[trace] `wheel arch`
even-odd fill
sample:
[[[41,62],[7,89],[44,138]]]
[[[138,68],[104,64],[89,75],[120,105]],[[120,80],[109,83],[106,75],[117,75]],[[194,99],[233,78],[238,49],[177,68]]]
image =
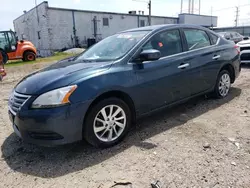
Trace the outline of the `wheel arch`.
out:
[[[223,70],[227,70],[230,74],[231,83],[234,83],[236,78],[235,77],[235,70],[233,66],[234,65],[228,64],[224,64],[226,65],[223,65],[219,72],[221,72]]]
[[[104,93],[103,93],[96,98],[90,105],[87,110],[85,117],[87,116],[91,108],[99,102],[107,98],[115,97],[116,98],[123,100],[129,107],[131,111],[132,119],[132,124],[134,124],[136,120],[136,113],[134,101],[132,99],[128,94],[122,91],[116,90],[111,90],[113,91],[108,91]],[[87,118],[84,118],[84,122],[86,119]]]
[[[24,58],[25,53],[30,52],[34,53],[36,55],[35,51],[34,51],[31,49],[24,49],[24,51],[22,53],[22,58]]]

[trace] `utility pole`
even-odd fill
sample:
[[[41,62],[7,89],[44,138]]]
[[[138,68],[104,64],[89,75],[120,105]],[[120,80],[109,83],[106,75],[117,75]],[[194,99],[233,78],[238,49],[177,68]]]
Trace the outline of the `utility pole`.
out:
[[[192,14],[194,14],[194,0],[192,0]]]
[[[199,16],[201,12],[201,0],[199,0]]]
[[[189,0],[188,8],[188,12],[190,15],[191,11],[191,0]]]
[[[213,31],[213,7],[211,7],[211,28]]]
[[[151,4],[151,0],[149,0],[148,6],[149,10],[149,18],[148,23],[149,21],[149,26],[151,26],[151,11],[152,7]]]
[[[152,7],[151,0],[146,1],[144,0],[132,0],[135,1],[140,2],[147,3],[149,11],[148,22],[149,26],[150,25],[152,24],[151,19],[152,15],[151,14]]]
[[[183,8],[183,0],[181,0],[181,9],[180,13],[182,14]]]
[[[35,3],[36,11],[38,26],[39,24],[39,17],[38,13],[37,0],[35,0]]]
[[[239,12],[239,8],[240,7],[236,6],[236,14],[235,25],[237,28],[238,24]]]

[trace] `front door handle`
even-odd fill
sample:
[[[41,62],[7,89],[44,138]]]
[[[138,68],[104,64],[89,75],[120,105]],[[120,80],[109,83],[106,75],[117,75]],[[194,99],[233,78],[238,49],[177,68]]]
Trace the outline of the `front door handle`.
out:
[[[178,66],[178,69],[184,69],[190,66],[190,64],[188,63],[184,64],[180,64],[182,65]]]
[[[216,55],[211,59],[216,60],[218,60],[221,56],[220,55]]]

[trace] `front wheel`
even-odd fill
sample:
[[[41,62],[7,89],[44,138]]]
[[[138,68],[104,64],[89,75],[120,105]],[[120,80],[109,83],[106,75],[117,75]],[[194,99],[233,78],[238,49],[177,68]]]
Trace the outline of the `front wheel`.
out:
[[[117,98],[109,98],[101,101],[92,107],[87,115],[85,123],[83,129],[83,135],[87,142],[94,146],[103,148],[110,147],[118,143],[124,138],[128,131],[131,124],[131,112],[129,107],[124,101]]]
[[[217,82],[215,87],[214,94],[216,98],[223,98],[227,96],[229,92],[231,85],[231,80],[230,73],[226,70],[222,70],[219,74],[218,79],[217,77]]]

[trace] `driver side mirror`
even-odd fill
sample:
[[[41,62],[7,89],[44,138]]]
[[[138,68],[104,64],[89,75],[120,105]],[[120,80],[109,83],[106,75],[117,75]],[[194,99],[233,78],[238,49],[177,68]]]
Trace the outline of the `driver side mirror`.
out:
[[[249,37],[243,37],[243,40],[249,40]]]
[[[158,50],[152,49],[148,49],[150,50],[144,50],[140,53],[139,57],[140,61],[153,61],[157,60],[161,58],[161,52]]]
[[[230,40],[230,37],[228,36],[225,37],[226,40]]]

